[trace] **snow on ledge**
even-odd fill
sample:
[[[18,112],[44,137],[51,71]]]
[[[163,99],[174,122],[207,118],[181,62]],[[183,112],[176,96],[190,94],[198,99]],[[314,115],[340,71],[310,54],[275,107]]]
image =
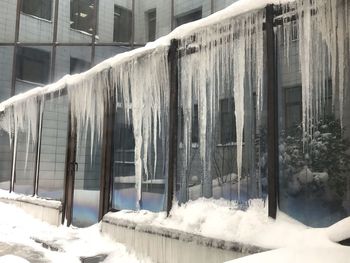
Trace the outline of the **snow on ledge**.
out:
[[[156,234],[169,235],[172,233],[176,236],[179,235],[178,231],[213,239],[236,243],[249,247],[249,246],[258,247],[264,249],[272,249],[297,246],[308,247],[324,247],[329,248],[342,246],[336,243],[350,236],[350,217],[345,219],[330,227],[326,228],[312,228],[308,227],[280,212],[276,220],[268,218],[264,201],[260,200],[251,200],[249,208],[245,211],[240,210],[236,203],[221,199],[220,200],[200,198],[194,201],[190,201],[182,205],[174,204],[168,218],[165,212],[155,213],[143,210],[139,211],[135,211],[123,210],[119,212],[109,213],[103,218],[104,222],[126,227],[137,230],[144,231],[149,231]]]
[[[102,71],[131,59],[162,48],[169,47],[171,39],[179,39],[189,35],[195,31],[207,26],[216,24],[226,19],[235,17],[250,12],[261,9],[270,4],[285,4],[289,2],[293,2],[296,0],[241,0],[236,2],[224,9],[202,19],[180,26],[167,35],[160,38],[153,42],[149,42],[145,47],[138,48],[130,51],[119,54],[102,62],[85,72],[73,75],[67,75],[55,83],[42,87],[36,87],[24,93],[21,93],[10,98],[0,103],[0,112],[3,112],[8,107],[15,104],[20,103],[24,100],[29,98],[42,96],[62,89],[68,85],[93,76]]]
[[[9,191],[1,190],[0,188],[0,201],[2,200],[17,201],[21,202],[28,203],[44,207],[49,208],[55,209],[61,211],[62,209],[62,204],[60,201],[44,199],[36,196],[28,196],[20,194],[12,193],[7,192]]]

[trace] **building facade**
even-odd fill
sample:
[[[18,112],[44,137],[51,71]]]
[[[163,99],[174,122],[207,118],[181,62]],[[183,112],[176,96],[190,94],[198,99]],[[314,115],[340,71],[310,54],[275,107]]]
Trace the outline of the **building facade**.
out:
[[[349,117],[349,80],[345,73],[349,68],[349,29],[346,23],[348,6],[341,0],[333,7],[325,0],[308,6],[300,0],[296,6],[274,7],[273,14],[255,12],[222,24],[181,40],[176,49],[178,66],[176,73],[179,91],[179,104],[175,107],[177,112],[176,171],[173,190],[178,201],[184,202],[202,197],[222,198],[236,201],[244,209],[249,203],[249,199],[269,197],[269,206],[282,211],[310,226],[326,226],[350,214]],[[107,205],[107,210],[138,209],[161,211],[169,208],[169,181],[168,166],[174,160],[169,158],[168,139],[172,137],[165,128],[168,122],[157,115],[148,116],[146,109],[153,105],[144,105],[145,116],[136,115],[134,104],[147,97],[142,87],[153,90],[149,83],[140,86],[139,94],[127,102],[125,88],[115,81],[115,110],[98,119],[96,102],[99,98],[83,92],[79,95],[96,108],[89,108],[72,100],[73,96],[63,92],[46,100],[35,122],[39,128],[36,136],[39,140],[29,140],[35,133],[30,122],[17,124],[28,127],[9,141],[5,131],[1,136],[1,188],[21,193],[66,201],[67,179],[72,180],[72,222],[76,225],[87,225],[97,221],[102,204]],[[206,16],[230,4],[229,1],[36,1],[31,5],[5,4],[3,20],[5,40],[1,40],[2,60],[2,100],[38,85],[44,85],[69,74],[81,72],[109,57],[144,44],[168,33],[177,26]],[[154,81],[154,69],[161,75],[162,69],[157,63],[143,66],[145,83]],[[317,11],[310,18],[295,19],[295,14],[301,14],[307,7]],[[76,103],[93,122],[86,123],[71,103]],[[149,132],[135,120],[152,123],[154,130]],[[130,78],[124,85],[132,88],[141,84]],[[137,140],[142,133],[144,141],[150,140],[152,147]],[[332,16],[337,22],[336,26],[324,19]],[[100,200],[101,192],[108,192],[107,200]],[[107,143],[95,134],[103,131]],[[101,126],[101,119],[106,119],[111,126]],[[77,117],[78,123],[71,122],[69,116]],[[72,130],[78,133],[75,140],[71,136]],[[135,67],[123,64],[134,73]],[[332,32],[336,32],[338,41],[330,41],[335,37]],[[159,60],[166,68],[172,65]],[[107,173],[109,178],[107,184],[103,181]],[[93,90],[99,81],[88,87]],[[12,10],[18,15],[10,16]],[[237,38],[245,41],[236,43]],[[73,153],[70,145],[75,145]]]

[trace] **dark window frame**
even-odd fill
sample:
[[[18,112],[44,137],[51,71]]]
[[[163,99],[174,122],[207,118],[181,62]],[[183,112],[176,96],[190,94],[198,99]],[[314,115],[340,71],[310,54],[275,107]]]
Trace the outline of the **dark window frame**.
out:
[[[129,9],[125,7],[117,5],[114,5],[114,18],[113,23],[114,21],[113,34],[113,42],[125,43],[129,43],[131,42],[132,34],[132,10]],[[124,28],[122,27],[127,27],[128,28]],[[118,29],[122,28],[122,30]],[[122,20],[125,19],[125,21]]]
[[[22,14],[28,15],[34,17],[42,19],[49,21],[52,21],[53,5],[53,0],[23,0],[21,4],[21,10]],[[37,7],[36,9],[34,8]]]
[[[91,65],[91,63],[85,60],[75,57],[71,56],[70,59],[70,75],[80,73],[89,69]]]
[[[154,41],[156,38],[156,28],[157,16],[157,12],[155,8],[151,9],[146,12],[147,20],[147,37],[148,41]]]
[[[94,32],[94,28],[96,28],[96,24],[94,21],[95,4],[95,0],[70,0],[70,27],[71,29],[81,31],[92,35]],[[81,15],[84,14],[85,16]]]
[[[42,84],[46,84],[49,82],[50,66],[50,62],[51,56],[50,52],[40,49],[28,47],[18,47],[16,57],[16,79],[19,80],[26,81],[34,83]],[[32,66],[33,68],[37,68],[39,64],[40,68],[38,71],[42,74],[35,76],[32,78],[26,78],[27,73],[25,72],[25,68],[28,63],[36,64],[36,66]]]
[[[204,17],[203,16],[202,6],[199,7],[180,14],[175,16],[174,15],[175,27],[177,27],[187,23],[195,21]]]
[[[228,97],[226,98],[220,99],[219,105],[220,109],[220,145],[224,145],[237,142],[236,125],[235,106],[235,102],[233,97]]]

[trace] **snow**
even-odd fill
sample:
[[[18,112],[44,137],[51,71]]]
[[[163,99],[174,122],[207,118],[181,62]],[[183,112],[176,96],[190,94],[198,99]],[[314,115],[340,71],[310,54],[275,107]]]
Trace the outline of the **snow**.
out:
[[[114,242],[101,235],[99,223],[88,228],[84,228],[80,229],[72,227],[68,228],[63,226],[57,227],[44,223],[31,217],[22,210],[11,205],[0,202],[0,209],[1,213],[0,222],[0,253],[2,253],[4,246],[9,246],[10,249],[15,245],[23,246],[26,250],[42,254],[50,262],[80,262],[79,257],[88,257],[103,254],[108,255],[105,262],[130,262],[135,263],[140,262],[132,252],[129,252],[125,246]],[[23,259],[28,257],[31,255],[12,255],[8,253],[0,257],[0,262],[29,262]],[[43,241],[53,247],[57,248],[58,251],[53,251],[44,248],[33,240]]]
[[[15,192],[10,193],[7,191],[0,189],[0,199],[7,200],[5,199],[19,201],[23,202],[27,202],[51,208],[60,209],[62,205],[60,201],[43,199],[39,197],[35,196],[29,196],[13,193]]]
[[[140,229],[146,229],[150,232],[155,229],[164,229],[173,230],[175,236],[177,231],[182,231],[207,237],[228,241],[239,242],[242,246],[251,245],[266,249],[274,250],[239,259],[231,262],[335,262],[347,262],[350,252],[350,248],[335,243],[350,237],[350,217],[343,220],[327,228],[310,228],[298,222],[279,211],[276,221],[268,218],[266,206],[262,200],[251,200],[248,209],[244,211],[240,210],[236,203],[224,200],[218,200],[201,198],[197,200],[188,202],[182,205],[174,204],[169,217],[164,213],[154,213],[147,211],[123,211],[107,214],[104,219],[109,222],[129,226],[136,226]]]
[[[317,247],[313,248],[307,247],[295,247],[291,248],[283,248],[266,252],[256,254],[230,261],[226,262],[227,263],[287,263],[308,263],[312,262],[323,263],[337,262],[338,263],[345,263],[349,262],[349,248],[339,247],[336,248],[332,247]]]
[[[18,257],[14,255],[4,255],[6,256],[1,256],[0,259],[0,263],[30,263],[30,262],[20,257]]]

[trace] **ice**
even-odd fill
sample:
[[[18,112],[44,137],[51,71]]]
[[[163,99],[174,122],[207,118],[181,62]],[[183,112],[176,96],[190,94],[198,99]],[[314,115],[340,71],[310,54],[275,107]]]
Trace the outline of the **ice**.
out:
[[[215,136],[220,99],[234,97],[236,121],[238,179],[239,182],[242,175],[243,143],[243,131],[245,123],[245,110],[252,111],[252,94],[257,90],[259,115],[263,104],[262,93],[263,71],[263,31],[262,27],[264,16],[264,11],[259,11],[222,21],[214,26],[210,26],[194,32],[192,36],[183,39],[180,46],[185,49],[196,49],[194,54],[185,54],[179,61],[180,73],[180,84],[181,90],[180,103],[183,113],[184,125],[185,135],[184,133],[185,162],[183,170],[187,171],[192,146],[191,140],[193,105],[198,104],[200,154],[203,167],[202,183],[203,187],[203,196],[208,197],[212,196],[212,181],[211,160],[214,148],[217,142]],[[238,192],[240,191],[238,182]]]
[[[338,116],[342,123],[343,119],[344,101],[345,91],[347,87],[346,78],[348,46],[347,39],[349,34],[348,11],[348,5],[347,1],[336,0],[332,1],[325,0],[315,1],[298,0],[294,3],[290,4],[292,11],[294,7],[298,18],[297,22],[299,41],[300,61],[302,80],[302,116],[303,120],[302,124],[304,134],[312,134],[313,130],[313,126],[325,113],[325,105],[327,101],[329,84],[332,88],[333,111],[339,112]],[[284,39],[287,53],[286,55],[288,59],[288,49],[290,41],[290,32],[291,28],[290,23],[286,23],[284,30],[287,34]],[[285,8],[286,12],[291,9]]]

